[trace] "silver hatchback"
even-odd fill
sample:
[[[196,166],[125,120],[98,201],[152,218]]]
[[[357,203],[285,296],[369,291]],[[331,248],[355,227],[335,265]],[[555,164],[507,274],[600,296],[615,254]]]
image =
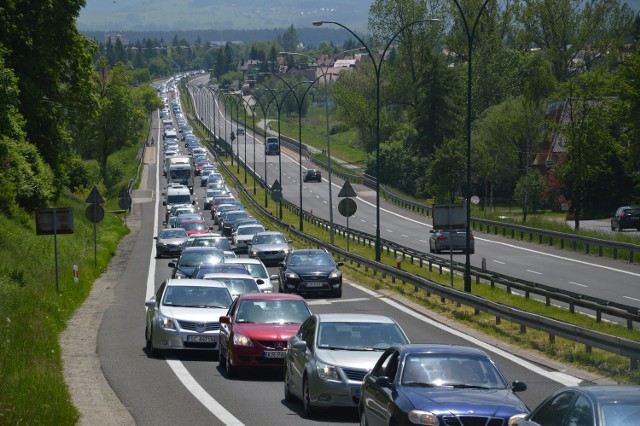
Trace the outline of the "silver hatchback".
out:
[[[431,253],[441,253],[443,250],[452,252],[455,251],[459,251],[466,252],[466,229],[455,229],[451,230],[445,229],[432,229],[430,232],[429,247]],[[474,254],[475,250],[474,237],[472,233],[470,235],[470,254]]]

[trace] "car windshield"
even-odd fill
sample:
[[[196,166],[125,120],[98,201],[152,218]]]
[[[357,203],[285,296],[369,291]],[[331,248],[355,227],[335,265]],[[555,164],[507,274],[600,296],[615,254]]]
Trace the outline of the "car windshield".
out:
[[[227,308],[233,302],[227,289],[218,287],[188,286],[180,286],[168,286],[165,292],[163,301],[163,305],[167,306],[182,307],[207,308]]]
[[[224,238],[209,238],[195,239],[191,246],[198,247],[213,247],[218,248],[222,250],[232,250],[231,244],[227,238],[223,237]]]
[[[209,228],[206,222],[190,222],[186,221],[188,222],[182,222],[181,227],[188,231],[199,231],[208,230]]]
[[[227,287],[229,291],[234,297],[242,294],[249,293],[258,293],[259,289],[253,278],[250,275],[246,278],[235,278],[219,277],[214,274],[209,274],[211,275],[206,275],[202,278],[215,280],[223,282]]]
[[[601,424],[608,425],[636,425],[640,414],[640,401],[620,401],[616,403],[608,403],[602,404],[602,411],[604,422]]]
[[[382,323],[336,322],[329,322],[320,324],[318,346],[319,349],[343,350],[384,350],[391,346],[408,343],[407,339],[397,324],[393,323]]]
[[[222,262],[224,258],[224,254],[220,251],[221,252],[210,253],[212,252],[183,252],[180,258],[179,262],[179,266],[184,267],[194,267],[202,263],[218,263]]]
[[[252,277],[257,278],[268,278],[268,272],[265,267],[261,264],[258,264],[248,263],[243,265],[248,269]]]
[[[287,244],[287,240],[285,239],[283,235],[271,234],[269,235],[257,235],[255,238],[254,244]]]
[[[435,386],[477,388],[506,388],[507,384],[492,362],[487,357],[470,356],[454,354],[410,354],[405,359],[402,376],[402,384],[408,386]]]
[[[252,235],[258,232],[264,231],[264,228],[261,226],[253,226],[249,227],[244,227],[238,228],[237,233],[240,235]]]
[[[184,238],[186,238],[187,234],[185,230],[181,228],[176,228],[172,229],[166,229],[161,232],[160,237],[162,239]]]
[[[300,265],[330,266],[335,264],[330,254],[326,253],[315,253],[311,254],[301,253],[296,254],[295,251],[291,256],[289,265],[293,266]]]
[[[235,322],[242,323],[293,324],[301,324],[310,314],[308,307],[302,300],[243,300],[238,308]]]

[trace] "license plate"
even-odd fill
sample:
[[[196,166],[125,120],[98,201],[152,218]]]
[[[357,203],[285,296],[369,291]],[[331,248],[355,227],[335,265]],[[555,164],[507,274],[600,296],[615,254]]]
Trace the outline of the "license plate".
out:
[[[265,351],[264,354],[265,358],[284,358],[286,355],[286,351]]]
[[[324,282],[307,282],[306,284],[305,282],[305,287],[322,287],[326,285],[328,283]]]
[[[205,343],[215,343],[216,341],[215,337],[213,336],[201,336],[191,335],[186,337],[188,342]]]
[[[355,388],[352,388],[352,395],[357,398],[360,398],[361,396],[361,388],[359,387]]]

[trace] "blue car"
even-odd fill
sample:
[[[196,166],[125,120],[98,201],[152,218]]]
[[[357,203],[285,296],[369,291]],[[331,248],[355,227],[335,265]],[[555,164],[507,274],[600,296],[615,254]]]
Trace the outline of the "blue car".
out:
[[[516,381],[510,385],[494,363],[484,351],[472,347],[438,344],[407,344],[389,348],[382,355],[374,368],[364,377],[359,404],[360,424],[373,426],[382,425],[467,425],[507,425],[510,417],[528,412],[527,406],[514,394],[527,389],[524,383]]]

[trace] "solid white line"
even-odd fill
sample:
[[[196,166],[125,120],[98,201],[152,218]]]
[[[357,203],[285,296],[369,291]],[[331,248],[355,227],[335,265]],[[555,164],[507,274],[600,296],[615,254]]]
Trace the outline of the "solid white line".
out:
[[[244,424],[236,418],[211,396],[199,384],[187,370],[182,363],[182,362],[175,358],[175,355],[166,355],[166,361],[177,377],[183,384],[188,391],[195,397],[215,416],[226,425],[233,426],[243,426]]]
[[[510,360],[528,370],[557,382],[565,386],[578,386],[583,380],[565,373],[554,371],[547,371],[530,362],[525,360],[485,342],[456,330],[441,323],[434,321],[427,317],[403,305],[388,298],[380,298],[381,301],[417,319],[451,334],[466,340],[482,348],[486,351],[491,352]],[[379,294],[367,288],[355,284],[349,283],[354,287],[374,297]]]
[[[636,301],[640,301],[640,299],[628,296],[621,296],[624,298]]]
[[[527,269],[526,271],[534,274],[541,275],[542,275],[542,273],[537,271]]]
[[[587,285],[586,285],[579,283],[571,281],[569,281],[569,284],[571,284],[586,288],[590,287]]]

